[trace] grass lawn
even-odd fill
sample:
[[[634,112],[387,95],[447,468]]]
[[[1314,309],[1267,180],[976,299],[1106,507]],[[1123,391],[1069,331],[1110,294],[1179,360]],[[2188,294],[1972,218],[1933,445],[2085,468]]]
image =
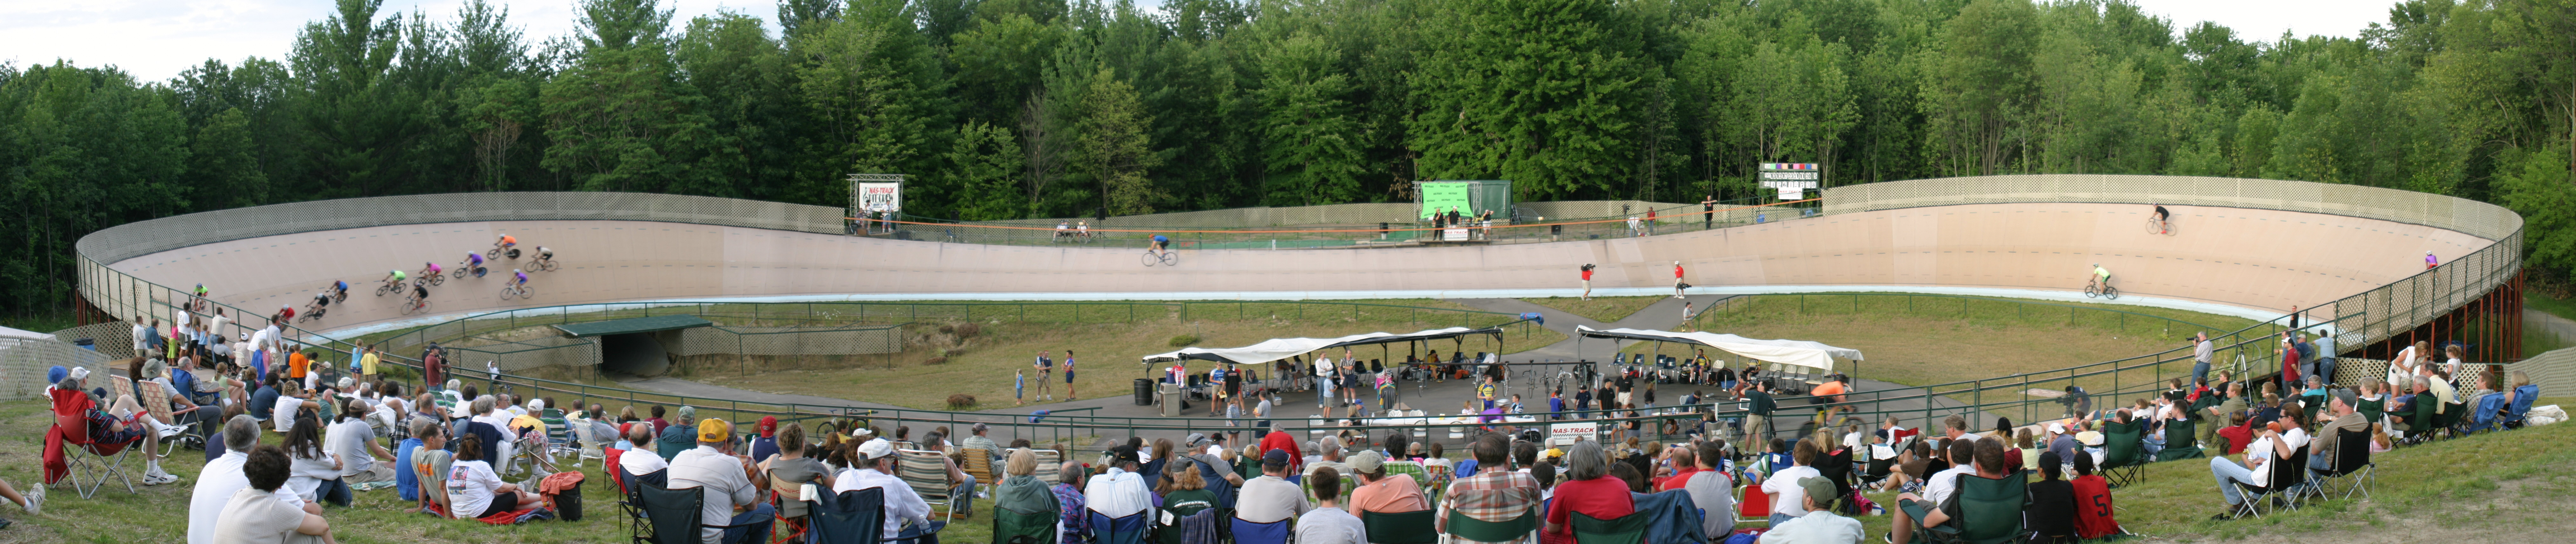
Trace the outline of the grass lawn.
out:
[[[2524,295],[2526,307],[2538,310],[2567,319],[2576,320],[2576,299],[2561,299],[2553,298],[2533,290],[2525,290]]]
[[[1248,303],[1238,308],[1235,304],[1191,304],[1187,322],[1171,316],[1117,323],[1076,324],[1040,321],[1020,322],[1000,316],[976,319],[981,330],[973,338],[908,343],[903,353],[875,355],[769,358],[750,363],[755,372],[742,374],[738,356],[710,356],[674,375],[699,382],[758,391],[855,399],[923,409],[944,409],[950,394],[974,394],[983,409],[1011,406],[1014,373],[1027,369],[1041,350],[1061,362],[1069,349],[1076,355],[1077,391],[1084,397],[1129,395],[1129,381],[1152,371],[1139,363],[1141,356],[1172,351],[1175,337],[1196,337],[1199,347],[1236,347],[1286,337],[1333,337],[1372,332],[1406,332],[1459,325],[1462,314],[1377,306],[1330,306]],[[1547,346],[1566,336],[1526,323],[1509,327],[1501,342],[1480,336],[1458,343],[1434,342],[1432,349],[1512,353]],[[1352,353],[1362,359],[1401,359],[1408,354],[1404,345],[1356,348]],[[1435,300],[1379,301],[1410,306],[1464,308]],[[1508,316],[1475,314],[1471,323],[1482,327],[1509,320]],[[941,352],[948,353],[941,364],[925,364]],[[1056,396],[1064,396],[1064,383],[1051,384]]]
[[[2118,518],[2129,531],[2158,540],[2188,541],[2250,539],[2258,541],[2367,542],[2533,542],[2563,539],[2566,530],[2576,529],[2576,502],[2576,451],[2563,446],[2576,438],[2576,425],[2551,425],[2408,446],[2373,456],[2379,476],[2371,486],[2371,497],[2308,502],[2300,509],[2255,519],[2211,521],[2224,505],[2205,459],[2158,462],[2147,466],[2143,482],[2112,490]],[[1889,529],[1892,516],[1860,516],[1871,541]],[[1893,508],[1895,493],[1867,493],[1871,499]],[[2538,405],[2567,404],[2576,397],[2540,398]],[[2493,538],[2498,535],[2529,535],[2522,538]]]
[[[185,542],[192,488],[204,463],[202,451],[180,448],[162,467],[183,479],[175,483],[158,486],[137,486],[131,494],[113,480],[92,499],[82,499],[67,483],[50,488],[41,515],[29,516],[13,506],[0,509],[0,516],[17,523],[0,532],[0,542],[21,543],[79,542],[104,544]],[[401,512],[412,506],[391,488],[358,492],[352,508],[327,508],[325,515],[333,526],[335,538],[342,543],[442,543],[465,542],[560,543],[615,543],[628,541],[628,529],[620,523],[614,504],[614,487],[600,471],[600,463],[592,460],[582,470],[586,475],[583,522],[544,521],[515,526],[493,526],[471,521],[446,520]],[[0,478],[24,493],[41,481],[42,438],[52,419],[44,401],[13,401],[0,404],[0,464]],[[958,522],[942,533],[945,538],[963,543],[989,540],[989,518],[983,523]],[[283,435],[269,431],[263,443],[278,443]],[[138,476],[142,471],[139,453],[129,462]]]
[[[1654,303],[1667,298],[1662,296],[1629,296],[1625,297],[1594,297],[1590,300],[1574,297],[1525,298],[1521,300],[1557,309],[1605,323],[1612,323],[1625,318]]]

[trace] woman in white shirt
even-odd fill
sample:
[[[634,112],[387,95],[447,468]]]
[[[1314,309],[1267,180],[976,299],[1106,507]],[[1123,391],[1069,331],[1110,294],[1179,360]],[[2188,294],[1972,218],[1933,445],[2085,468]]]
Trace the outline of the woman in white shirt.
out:
[[[454,518],[480,518],[504,512],[511,512],[536,503],[540,500],[536,495],[521,490],[517,485],[505,483],[498,477],[488,462],[479,460],[483,455],[481,440],[477,435],[460,433],[457,442],[457,459],[450,469],[446,485]]]
[[[2400,378],[2411,376],[2419,364],[2418,357],[2425,357],[2427,342],[2418,342],[2401,350],[2390,361],[2387,383],[2395,384]]]
[[[319,417],[296,417],[282,444],[291,456],[290,476],[285,486],[305,502],[324,502],[338,506],[349,506],[351,498],[347,487],[340,480],[341,462],[322,446]]]

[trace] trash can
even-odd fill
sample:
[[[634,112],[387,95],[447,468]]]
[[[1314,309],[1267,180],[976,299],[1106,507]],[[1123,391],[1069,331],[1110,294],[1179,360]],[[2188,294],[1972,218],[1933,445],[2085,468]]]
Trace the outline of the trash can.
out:
[[[1187,405],[1185,397],[1180,384],[1161,383],[1160,385],[1163,401],[1159,411],[1163,417],[1179,417]]]
[[[1147,406],[1153,404],[1153,388],[1154,380],[1146,378],[1139,378],[1133,380],[1133,404],[1139,406]]]

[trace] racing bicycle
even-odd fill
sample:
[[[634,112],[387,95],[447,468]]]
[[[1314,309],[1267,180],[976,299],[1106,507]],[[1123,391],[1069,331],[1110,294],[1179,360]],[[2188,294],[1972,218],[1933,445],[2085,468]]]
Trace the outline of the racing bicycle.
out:
[[[2119,296],[2119,291],[2105,282],[2096,280],[2089,281],[2084,290],[2085,297],[2092,298],[2098,297],[2116,300]]]
[[[1167,249],[1161,250],[1147,249],[1142,258],[1143,266],[1150,267],[1160,264],[1169,267],[1176,267],[1178,260],[1176,251]]]
[[[519,284],[513,286],[505,287],[500,290],[500,297],[503,301],[514,297],[522,299],[527,299],[533,296],[533,288],[526,284]]]
[[[2178,228],[2172,219],[2158,220],[2151,217],[2145,221],[2145,229],[2148,234],[2155,235],[2173,236],[2177,234]]]
[[[426,267],[414,274],[419,280],[427,282],[428,285],[443,285],[447,274],[443,273],[432,273]]]
[[[416,313],[426,313],[427,302],[415,296],[406,296],[403,305],[399,308],[399,312],[403,315],[412,315]]]
[[[560,266],[560,262],[547,256],[542,256],[528,264],[528,270],[533,271],[556,271]]]

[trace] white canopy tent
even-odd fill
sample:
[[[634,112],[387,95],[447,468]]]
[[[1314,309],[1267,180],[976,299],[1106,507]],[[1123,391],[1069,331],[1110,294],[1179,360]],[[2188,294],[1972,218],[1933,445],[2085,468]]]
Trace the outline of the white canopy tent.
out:
[[[1235,348],[1187,348],[1167,353],[1144,356],[1141,362],[1147,364],[1193,359],[1242,364],[1262,364],[1316,351],[1338,347],[1447,339],[1480,334],[1500,336],[1501,327],[1478,328],[1452,327],[1405,334],[1377,332],[1334,338],[1284,338],[1267,340],[1253,345]]]
[[[1864,359],[1862,352],[1810,341],[1750,339],[1734,335],[1702,332],[1675,332],[1654,330],[1620,329],[1600,330],[1578,325],[1580,337],[1673,342],[1703,345],[1765,362],[1814,368],[1827,372],[1833,371],[1833,358],[1842,358],[1856,361]]]

